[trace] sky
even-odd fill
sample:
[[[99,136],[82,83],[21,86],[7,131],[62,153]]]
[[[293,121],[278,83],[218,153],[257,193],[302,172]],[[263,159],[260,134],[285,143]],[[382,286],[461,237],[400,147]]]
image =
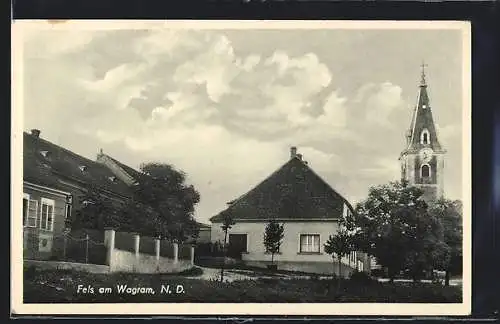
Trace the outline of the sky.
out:
[[[289,160],[290,146],[296,146],[312,169],[353,204],[366,198],[369,187],[400,179],[398,156],[404,148],[406,132],[417,97],[422,61],[425,60],[430,103],[438,130],[439,140],[446,149],[444,189],[447,197],[460,199],[462,191],[462,37],[460,30],[287,29],[148,29],[105,30],[49,29],[32,30],[23,36],[23,66],[24,130],[41,129],[41,137],[95,161],[99,149],[135,169],[145,162],[159,162],[171,164],[187,174],[189,182],[200,192],[201,200],[196,207],[196,219],[207,224],[209,218],[225,208],[227,202],[245,193]]]

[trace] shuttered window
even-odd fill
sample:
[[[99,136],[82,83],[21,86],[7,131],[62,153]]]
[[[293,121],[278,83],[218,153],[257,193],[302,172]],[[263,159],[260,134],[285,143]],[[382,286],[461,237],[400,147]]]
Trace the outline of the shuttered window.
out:
[[[38,201],[34,200],[31,200],[29,194],[24,194],[23,197],[23,225],[27,227],[36,227],[37,225],[37,221]]]
[[[39,222],[39,228],[42,229],[46,230],[51,231],[53,230],[54,214],[54,204],[55,206],[54,200],[43,198],[41,200],[41,206]]]

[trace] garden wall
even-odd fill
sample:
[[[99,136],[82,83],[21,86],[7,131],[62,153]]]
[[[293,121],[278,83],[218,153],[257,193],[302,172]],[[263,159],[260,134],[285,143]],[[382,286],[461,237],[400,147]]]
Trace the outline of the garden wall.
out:
[[[110,272],[126,272],[149,273],[162,273],[179,272],[193,267],[194,263],[194,247],[190,245],[174,243],[146,236],[141,237],[139,234],[134,233],[116,232],[109,228],[105,233],[104,241],[107,248],[107,264],[110,268]]]

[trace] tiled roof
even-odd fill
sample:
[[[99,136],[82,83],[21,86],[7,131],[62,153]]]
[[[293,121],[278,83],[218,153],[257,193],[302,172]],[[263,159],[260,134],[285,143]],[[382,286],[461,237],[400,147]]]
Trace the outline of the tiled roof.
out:
[[[56,188],[62,188],[57,178],[64,178],[82,184],[92,184],[106,190],[125,197],[130,196],[130,191],[128,186],[123,182],[116,178],[112,172],[106,166],[86,158],[39,137],[34,136],[28,133],[24,132],[23,137],[23,179],[27,181]]]
[[[235,219],[246,220],[260,220],[265,221],[274,217],[278,219],[337,219],[342,217],[344,202],[352,209],[351,205],[322,179],[305,163],[299,157],[293,157],[280,168],[246,194],[233,201],[226,210],[212,217],[211,222],[221,221],[223,212],[229,212]]]
[[[421,84],[420,83],[417,104],[414,109],[410,127],[411,137],[408,146],[408,150],[418,150],[424,147],[428,146],[432,147],[436,151],[440,151],[442,148],[437,136],[431,108],[430,101],[427,89],[427,85],[424,78]],[[420,143],[420,135],[424,129],[428,130],[430,137],[430,145],[425,145]]]

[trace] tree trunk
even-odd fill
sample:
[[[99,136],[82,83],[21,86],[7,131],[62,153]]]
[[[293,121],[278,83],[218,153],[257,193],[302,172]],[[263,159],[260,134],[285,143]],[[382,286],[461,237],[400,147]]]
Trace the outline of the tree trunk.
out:
[[[224,240],[223,251],[223,260],[221,268],[221,282],[223,282],[224,274],[225,263],[226,259],[227,251],[226,245],[227,241],[227,230],[225,230]]]
[[[271,256],[271,264],[274,265],[274,253],[272,253]]]
[[[447,269],[446,268],[445,275],[445,286],[449,286],[450,280],[450,271]]]
[[[339,255],[339,265],[338,263],[339,267],[338,265],[339,274],[339,278],[342,278],[341,263],[341,258]]]
[[[335,260],[333,256],[332,259],[332,263],[333,273],[333,277],[335,277]]]

